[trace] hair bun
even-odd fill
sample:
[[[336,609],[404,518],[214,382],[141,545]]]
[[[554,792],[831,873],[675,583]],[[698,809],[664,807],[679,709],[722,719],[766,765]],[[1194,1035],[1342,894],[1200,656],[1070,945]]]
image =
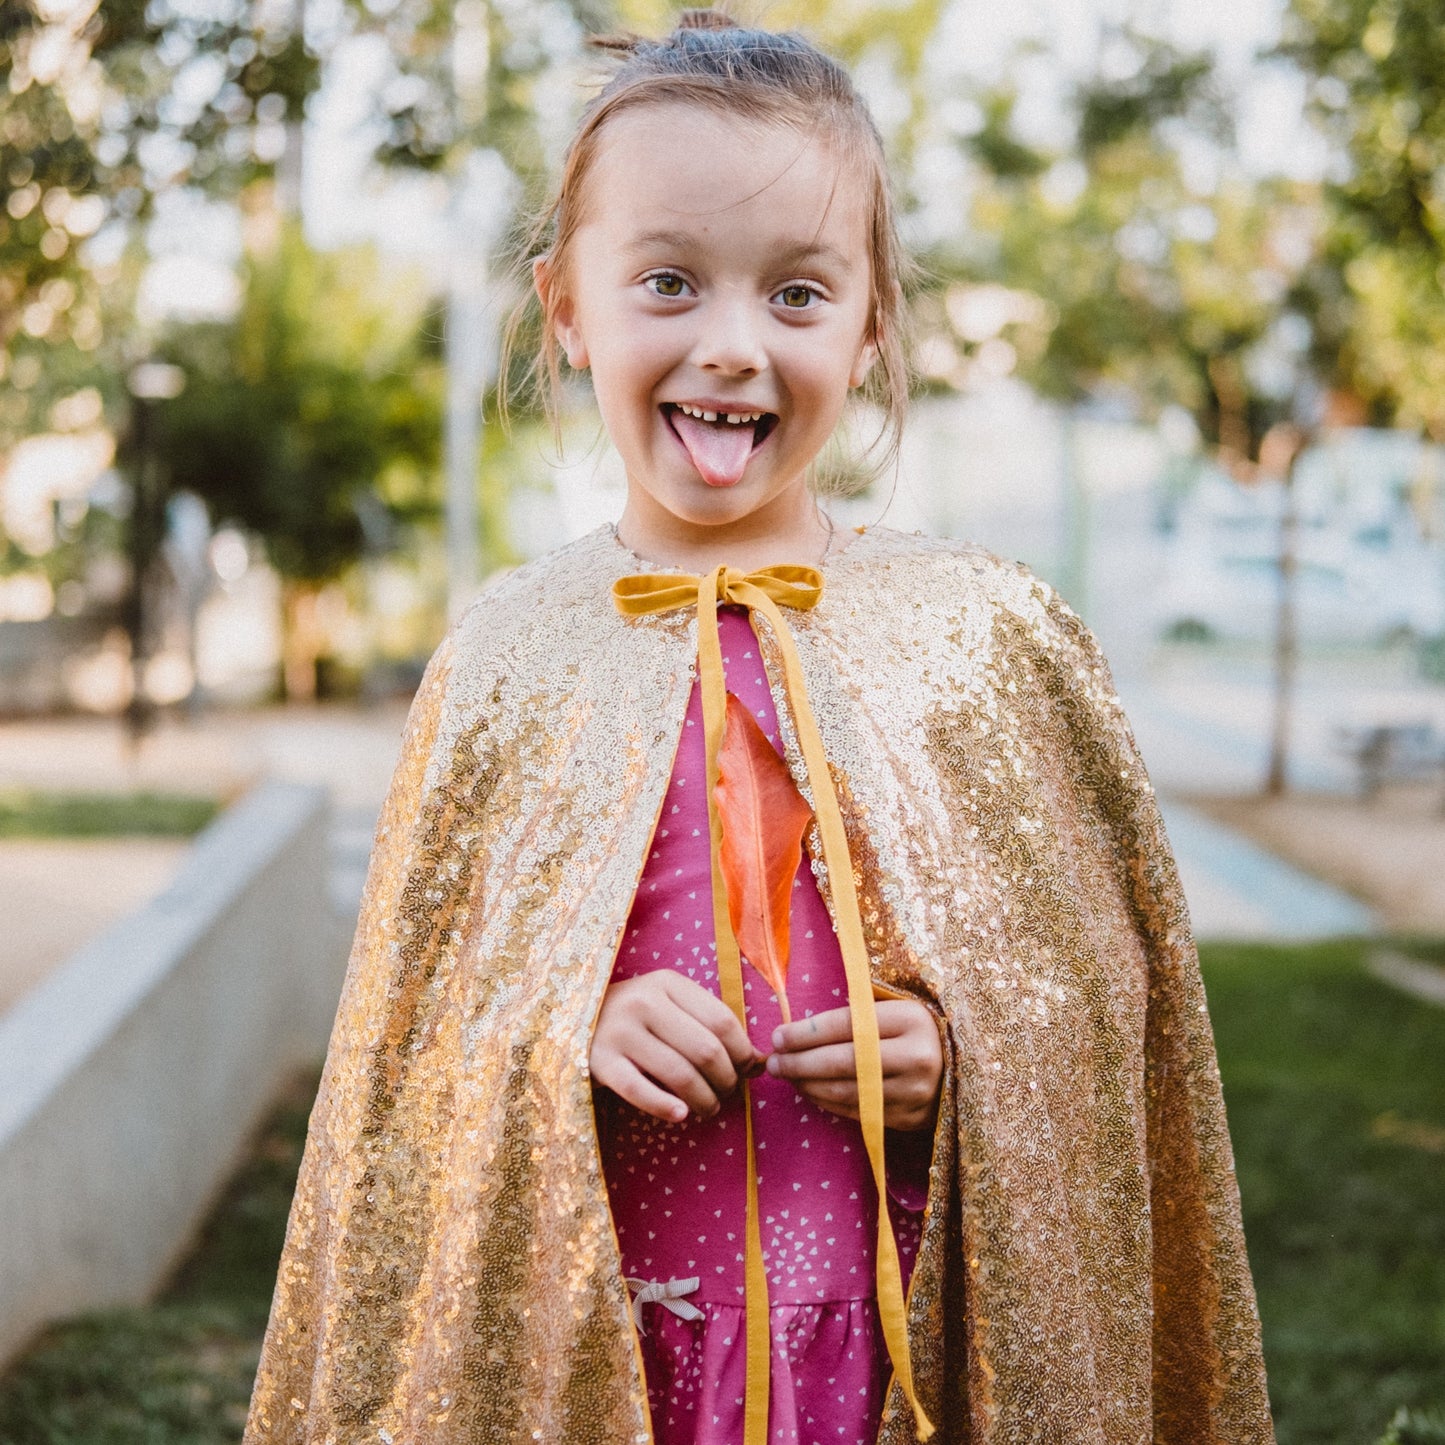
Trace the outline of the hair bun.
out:
[[[676,36],[689,31],[719,31],[738,28],[737,22],[723,11],[713,8],[693,8],[681,11],[672,35]],[[658,42],[630,32],[588,36],[585,43],[591,48],[626,57],[657,46]]]
[[[737,28],[737,22],[730,16],[716,8],[697,8],[682,10],[675,28],[678,32],[692,30],[722,30]]]

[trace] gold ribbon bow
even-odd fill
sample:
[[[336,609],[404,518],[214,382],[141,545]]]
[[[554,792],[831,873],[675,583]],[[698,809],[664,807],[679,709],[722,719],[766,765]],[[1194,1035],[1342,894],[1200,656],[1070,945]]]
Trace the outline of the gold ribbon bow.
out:
[[[711,843],[713,907],[721,994],[746,1030],[747,1022],[739,949],[731,925],[719,854],[721,826],[714,798],[726,712],[726,686],[717,620],[717,605],[735,603],[767,617],[782,657],[785,689],[807,774],[828,877],[847,984],[858,1084],[860,1126],[878,1196],[877,1296],[884,1337],[896,1377],[914,1413],[918,1439],[927,1441],[935,1430],[914,1395],[901,1268],[886,1201],[883,1094],[879,1038],[868,959],[846,835],[821,738],[806,693],[798,655],[779,605],[808,611],[822,598],[823,576],[810,566],[784,565],[746,574],[723,566],[701,576],[668,573],[626,575],[613,585],[613,602],[624,616],[634,617],[696,606]],[[746,1382],[744,1445],[766,1445],[771,1347],[766,1273],[762,1256],[750,1092],[744,1083],[747,1159],[747,1204],[745,1248]]]

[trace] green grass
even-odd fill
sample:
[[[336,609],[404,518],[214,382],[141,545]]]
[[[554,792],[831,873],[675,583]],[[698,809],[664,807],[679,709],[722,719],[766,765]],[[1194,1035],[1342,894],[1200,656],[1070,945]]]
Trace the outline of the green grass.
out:
[[[0,790],[0,838],[80,838],[138,836],[189,836],[196,833],[214,817],[220,805],[214,799],[177,794],[153,793],[110,794],[60,793],[37,791]]]
[[[1361,944],[1339,943],[1302,948],[1214,947],[1205,950],[1205,974],[1219,1046],[1281,1445],[1432,1445],[1445,1439],[1445,1013],[1397,993],[1366,974]],[[152,1308],[103,1312],[54,1327],[0,1382],[0,1445],[235,1445],[244,1419],[315,1079],[300,1082],[270,1121],[185,1265]]]
[[[1380,1438],[1398,1409],[1445,1408],[1445,1010],[1417,1002],[1372,979],[1363,969],[1364,946],[1344,942],[1307,948],[1215,947],[1205,950],[1205,972],[1235,1144],[1246,1231],[1264,1325],[1265,1353],[1281,1445],[1366,1445]]]
[[[235,1445],[243,1428],[317,1074],[296,1082],[265,1125],[189,1256],[153,1306],[96,1312],[52,1327],[0,1381],[0,1445]]]
[[[1378,1445],[1445,1445],[1445,1413],[1432,1411],[1424,1412],[1410,1411],[1402,1407],[1390,1424]]]

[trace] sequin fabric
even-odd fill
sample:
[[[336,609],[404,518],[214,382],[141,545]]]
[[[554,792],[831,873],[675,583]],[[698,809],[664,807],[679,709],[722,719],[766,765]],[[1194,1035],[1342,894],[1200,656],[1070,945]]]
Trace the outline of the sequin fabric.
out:
[[[908,1299],[918,1393],[943,1442],[1025,1445],[1260,1445],[1273,1439],[1222,1096],[1188,919],[1157,808],[1105,666],[1085,628],[1045,584],[976,548],[873,528],[829,564],[819,607],[789,619],[843,811],[876,981],[925,1000],[944,1017],[946,1070],[923,1231]],[[419,691],[372,857],[365,900],[305,1151],[245,1441],[611,1445],[651,1440],[646,1391],[600,1163],[586,1062],[591,1034],[662,803],[695,671],[695,620],[684,612],[623,620],[608,595],[616,577],[647,568],[603,529],[502,579],[479,599],[437,654]],[[912,1441],[912,1420],[895,1384],[884,1409],[880,1445]],[[783,702],[777,708],[795,777],[804,785]],[[763,651],[778,700],[776,657],[764,636]]]

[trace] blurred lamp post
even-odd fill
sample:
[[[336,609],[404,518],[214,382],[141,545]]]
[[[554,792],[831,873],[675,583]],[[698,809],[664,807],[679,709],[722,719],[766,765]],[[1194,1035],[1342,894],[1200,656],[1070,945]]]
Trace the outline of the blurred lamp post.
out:
[[[1296,599],[1298,567],[1298,502],[1294,483],[1296,459],[1305,439],[1291,424],[1281,423],[1270,429],[1261,446],[1261,469],[1279,476],[1283,490],[1278,559],[1278,591],[1274,651],[1274,692],[1270,750],[1264,791],[1270,796],[1282,796],[1288,788],[1288,760],[1293,702],[1298,656]]]
[[[154,566],[165,536],[165,488],[154,433],[154,403],[179,397],[187,381],[179,366],[148,360],[133,367],[126,377],[131,400],[131,436],[134,460],[128,540],[131,580],[122,615],[131,646],[132,691],[126,714],[131,743],[138,744],[151,722],[151,708],[144,684],[151,643]]]
[[[484,149],[468,155],[453,183],[450,209],[451,255],[445,336],[447,383],[445,438],[445,523],[448,569],[448,618],[454,622],[475,594],[480,579],[478,504],[482,398],[496,377],[499,342],[498,302],[501,290],[489,267],[491,254],[504,235],[516,201],[517,181],[497,151]]]

